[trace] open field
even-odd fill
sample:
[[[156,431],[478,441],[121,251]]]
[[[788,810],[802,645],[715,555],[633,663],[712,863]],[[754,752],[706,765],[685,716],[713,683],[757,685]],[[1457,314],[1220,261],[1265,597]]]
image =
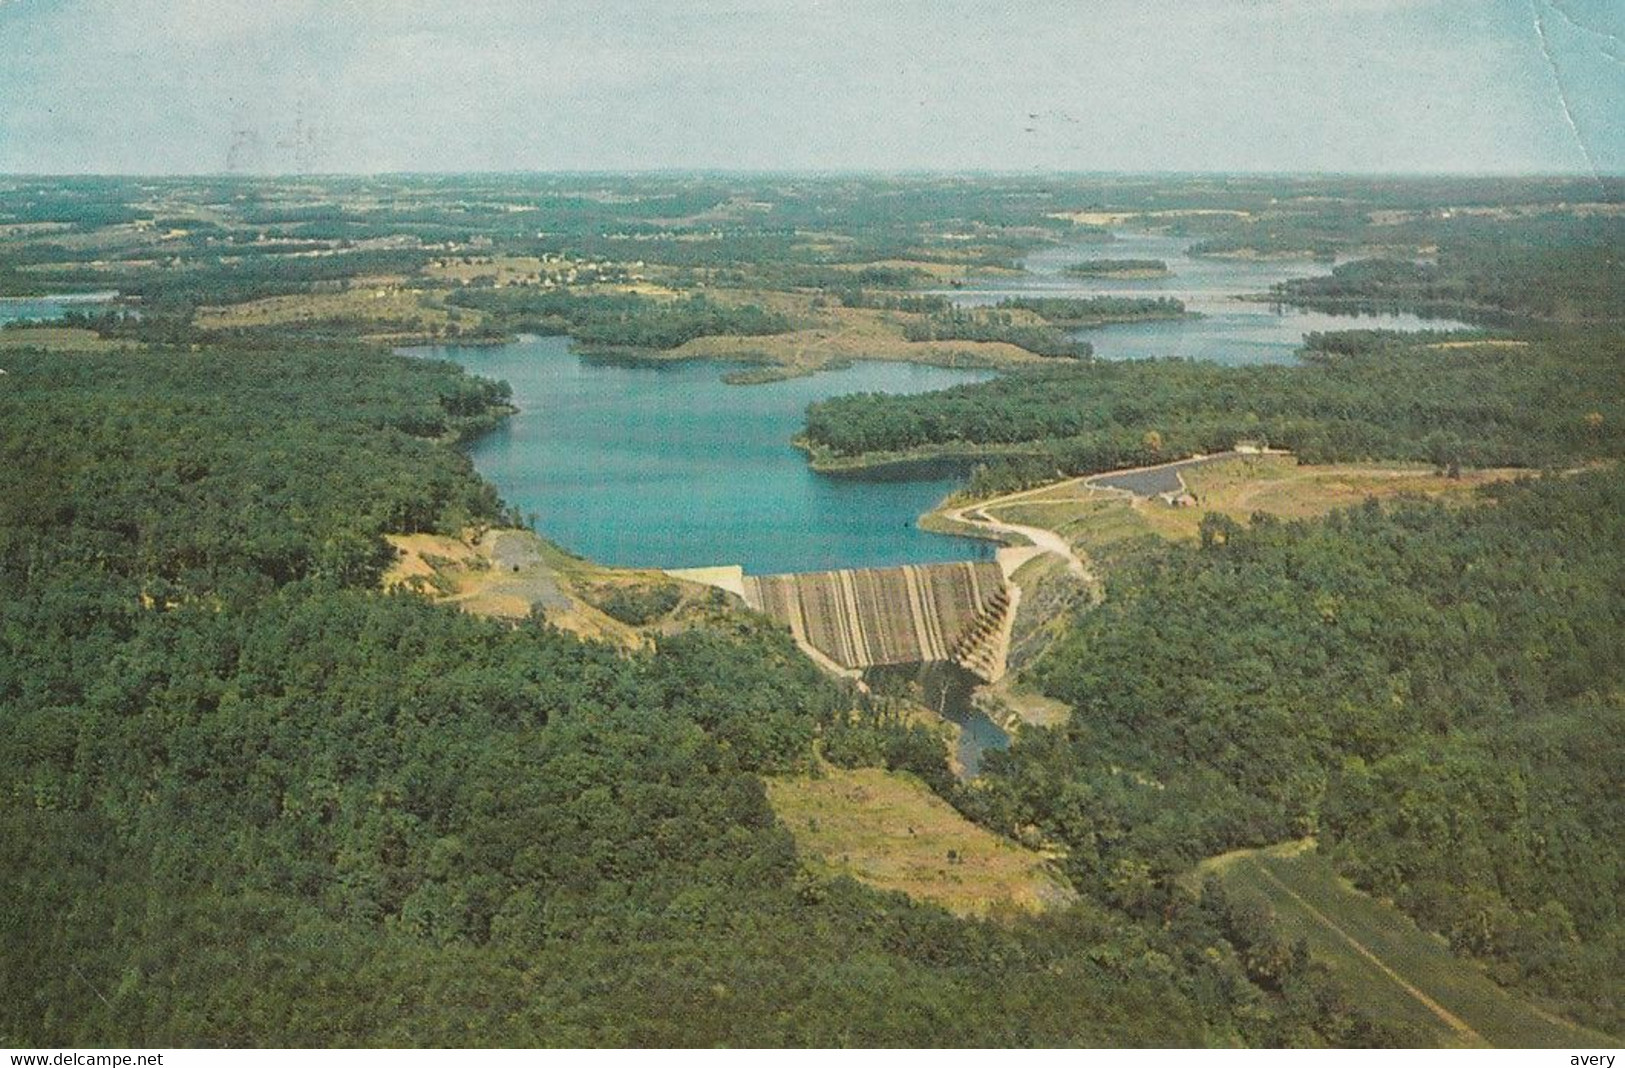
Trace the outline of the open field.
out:
[[[79,328],[45,327],[15,327],[0,331],[0,351],[33,348],[62,351],[100,352],[112,351],[133,346],[134,342],[105,339],[92,330]]]
[[[478,257],[449,257],[436,260],[425,266],[422,273],[427,277],[445,282],[465,284],[481,279],[487,279],[498,285],[526,284],[567,277],[576,267],[572,262],[561,259],[545,259],[535,256],[482,256]]]
[[[939,260],[891,259],[830,265],[838,270],[845,270],[856,274],[862,271],[875,268],[918,272],[939,282],[966,278],[972,275],[983,276],[1016,276],[1025,272],[1015,268],[995,266],[977,262],[967,253],[964,262],[944,262]]]
[[[456,322],[469,330],[481,324],[483,316],[473,309],[457,309],[455,320],[452,313],[434,302],[433,295],[389,285],[358,284],[338,292],[320,292],[267,298],[234,305],[199,309],[196,318],[197,326],[207,330],[226,330],[342,323],[375,324],[381,328],[399,328],[422,333],[443,333]]]
[[[1529,342],[1524,340],[1488,338],[1483,339],[1437,342],[1428,345],[1427,348],[1439,350],[1484,349],[1509,348],[1529,348]]]
[[[1350,464],[1301,467],[1292,456],[1258,454],[1182,469],[1180,475],[1196,503],[1189,507],[1175,507],[1158,500],[1091,488],[1084,480],[1072,480],[1020,496],[1006,504],[993,503],[984,508],[994,519],[1055,530],[1084,550],[1097,552],[1137,537],[1153,535],[1173,540],[1195,540],[1204,512],[1218,512],[1244,523],[1257,511],[1288,519],[1310,518],[1371,499],[1386,500],[1409,494],[1466,503],[1483,485],[1532,474],[1522,469],[1504,468],[1463,471],[1460,478],[1450,479],[1426,464]]]
[[[1002,909],[1033,911],[1070,901],[1075,893],[1051,872],[1044,857],[971,823],[914,777],[872,768],[849,770],[826,768],[820,777],[781,777],[767,779],[768,795],[777,815],[795,838],[803,858],[814,871],[827,876],[846,875],[878,888],[903,892],[916,899],[934,902],[960,915],[983,915]]]
[[[1065,219],[1082,226],[1112,227],[1128,224],[1148,224],[1195,217],[1212,216],[1222,216],[1240,219],[1252,219],[1255,213],[1230,209],[1173,209],[1175,210],[1129,211],[1110,212],[1106,211],[1068,211],[1051,213],[1051,217]]]
[[[744,383],[798,377],[867,360],[920,363],[938,367],[999,369],[1038,363],[1045,359],[1014,345],[1000,342],[946,341],[911,342],[897,338],[868,342],[824,331],[799,331],[786,334],[757,337],[714,336],[697,339],[669,352],[650,354],[655,359],[715,359],[764,365],[760,371],[732,379]]]
[[[642,264],[625,264],[608,261],[572,259],[558,254],[545,256],[487,255],[448,256],[431,261],[422,268],[421,277],[436,285],[567,288],[582,292],[636,292],[651,296],[676,297],[678,292],[645,280]]]
[[[1426,1033],[1439,1045],[1457,1047],[1567,1047],[1615,1043],[1606,1036],[1575,1026],[1504,992],[1471,963],[1453,954],[1442,940],[1419,929],[1402,913],[1350,887],[1306,841],[1260,850],[1240,851],[1209,859],[1197,867],[1193,881],[1215,873],[1234,897],[1262,902],[1272,909],[1287,940],[1305,939],[1314,958],[1329,967],[1353,1001],[1377,1018],[1399,1022]]]

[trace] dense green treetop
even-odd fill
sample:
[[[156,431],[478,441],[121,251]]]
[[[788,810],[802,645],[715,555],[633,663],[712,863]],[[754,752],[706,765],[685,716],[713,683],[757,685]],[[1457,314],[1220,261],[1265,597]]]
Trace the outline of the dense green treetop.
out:
[[[823,401],[809,408],[805,438],[819,461],[836,466],[912,455],[986,458],[994,466],[990,488],[1228,449],[1239,440],[1259,440],[1294,451],[1307,462],[1393,459],[1486,466],[1547,466],[1625,455],[1625,363],[1616,334],[1572,330],[1528,335],[1509,345],[1439,347],[1431,337],[1345,334],[1312,339],[1300,366],[1228,366],[1184,361],[1102,362],[1054,368],[916,396],[854,395]],[[1155,430],[1162,443],[1154,451],[1145,440]]]
[[[1342,331],[1310,338],[1300,367],[1064,362],[935,395],[841,398],[810,411],[807,440],[821,463],[946,454],[994,462],[978,489],[1264,440],[1311,460],[1382,458],[1567,468],[1622,455],[1625,382],[1618,331],[1618,227],[1606,214],[1564,206],[1619,198],[1617,179],[1279,179],[497,175],[306,179],[7,179],[0,183],[0,294],[118,289],[124,298],[71,323],[131,346],[119,351],[0,352],[0,854],[0,1039],[14,1045],[675,1045],[1374,1044],[1419,1041],[1352,1007],[1329,976],[1255,911],[1181,889],[1176,878],[1210,852],[1311,835],[1342,870],[1548,1006],[1618,1032],[1622,949],[1619,762],[1625,476],[1610,468],[1505,488],[1475,507],[1360,508],[1312,523],[1205,521],[1201,547],[1136,547],[1036,670],[1041,686],[1074,710],[1063,727],[1029,730],[970,787],[954,782],[940,739],[889,704],[827,679],[760,618],[728,611],[634,653],[579,640],[534,617],[511,625],[377,588],[390,534],[516,521],[455,446],[505,412],[505,386],[291,325],[214,336],[198,328],[199,307],[384,284],[505,330],[566,330],[590,346],[670,348],[707,334],[768,334],[796,326],[769,307],[704,295],[717,287],[769,289],[916,317],[926,329],[1077,355],[1058,327],[1174,309],[1051,300],[964,315],[919,288],[944,275],[1012,265],[1036,247],[1102,236],[1073,212],[1124,212],[1218,252],[1366,257],[1273,299],[1460,308],[1515,323],[1510,341]],[[1038,916],[972,921],[806,869],[768,804],[761,776],[817,768],[820,760],[912,773],[986,825],[1057,848],[1081,902]],[[593,281],[651,270],[681,298],[428,279],[431,264],[476,256],[571,257]],[[659,609],[634,597],[609,606],[629,620]]]
[[[1405,1041],[1348,1005],[1322,971],[1276,946],[1284,972],[1254,964],[1267,933],[1220,900],[1182,901],[1176,930],[1087,901],[1047,916],[972,922],[846,881],[811,878],[767,803],[760,775],[813,767],[815,740],[834,761],[879,763],[954,790],[940,738],[824,677],[781,632],[740,613],[631,654],[562,634],[539,615],[516,627],[376,587],[386,530],[444,530],[503,519],[501,505],[449,442],[489,419],[506,392],[445,365],[353,348],[234,348],[106,353],[8,352],[0,392],[0,758],[11,772],[0,785],[0,1036],[12,1045],[690,1045],[1363,1044]]]
[[[1080,616],[1038,671],[1045,690],[1076,710],[1065,728],[1027,732],[1009,754],[989,757],[985,787],[975,798],[985,816],[1012,828],[1033,825],[1068,846],[1074,879],[1108,896],[1136,864],[1172,876],[1206,855],[1312,835],[1358,884],[1398,904],[1491,966],[1497,978],[1554,996],[1594,1025],[1617,1032],[1623,1022],[1619,964],[1625,953],[1625,862],[1617,832],[1625,810],[1608,777],[1625,738],[1625,657],[1617,637],[1625,626],[1625,472],[1613,469],[1494,488],[1484,504],[1456,511],[1437,503],[1360,508],[1311,522],[1282,522],[1260,515],[1245,527],[1216,514],[1203,523],[1202,548],[1152,547],[1109,580],[1105,602]]]

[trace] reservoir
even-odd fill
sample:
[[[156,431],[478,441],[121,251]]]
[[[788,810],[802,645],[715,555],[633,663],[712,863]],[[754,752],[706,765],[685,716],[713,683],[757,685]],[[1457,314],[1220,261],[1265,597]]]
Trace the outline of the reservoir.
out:
[[[916,520],[957,486],[953,477],[877,482],[817,475],[790,441],[802,428],[808,403],[853,392],[917,393],[989,379],[992,372],[875,361],[765,385],[729,385],[722,378],[739,365],[710,361],[629,365],[582,357],[565,337],[528,337],[504,346],[431,346],[406,350],[415,355],[451,359],[473,373],[510,383],[519,412],[469,447],[475,467],[546,537],[582,555],[612,566],[676,568],[738,563],[751,575],[991,558],[990,543],[922,532]],[[1238,300],[1238,294],[1264,292],[1276,280],[1326,273],[1319,262],[1200,259],[1185,255],[1186,238],[1124,234],[1118,242],[1050,248],[1030,256],[1025,277],[976,280],[946,293],[962,304],[983,305],[1018,296],[1172,296],[1201,317],[1109,326],[1080,332],[1106,360],[1174,356],[1237,364],[1292,362],[1306,332],[1366,327],[1395,329],[1456,328],[1462,324],[1403,315],[1333,316]],[[1008,744],[1006,734],[969,703],[969,685],[941,672],[933,707],[961,726],[959,760],[968,775],[977,773],[983,751]],[[1153,279],[1072,278],[1062,272],[1067,263],[1096,257],[1163,259],[1172,276]]]
[[[600,361],[574,353],[565,337],[529,337],[507,346],[420,347],[413,354],[451,359],[477,374],[510,382],[519,412],[469,448],[476,467],[545,536],[584,556],[609,565],[672,568],[738,563],[753,574],[884,566],[989,558],[989,543],[922,532],[915,521],[957,485],[952,477],[880,482],[818,476],[789,442],[802,428],[808,403],[852,392],[917,393],[988,379],[992,372],[868,361],[802,378],[757,385],[727,385],[722,377],[738,365],[711,361],[629,365]],[[1452,329],[1464,324],[1400,314],[1334,316],[1237,299],[1286,278],[1325,274],[1329,266],[1309,260],[1253,260],[1192,257],[1184,252],[1190,238],[1125,232],[1109,243],[1082,243],[1039,250],[1026,260],[1027,275],[974,279],[946,294],[969,306],[1022,296],[1163,296],[1180,298],[1199,318],[1105,326],[1078,332],[1107,360],[1174,356],[1240,364],[1292,362],[1306,332],[1355,328]],[[1097,257],[1163,260],[1171,276],[1151,279],[1074,278],[1062,273],[1068,263]]]
[[[918,529],[916,520],[956,486],[952,479],[881,482],[831,478],[811,472],[804,454],[791,445],[812,401],[852,392],[916,393],[988,379],[991,372],[869,361],[803,378],[750,386],[728,385],[722,377],[738,366],[713,361],[627,366],[591,360],[573,352],[566,337],[538,337],[501,347],[415,347],[412,354],[452,359],[475,374],[510,382],[519,412],[469,448],[475,465],[512,506],[534,516],[537,532],[574,551],[608,565],[671,568],[737,563],[753,575],[991,558],[991,544],[930,533]]]
[[[1239,299],[1239,295],[1266,293],[1274,282],[1329,274],[1330,264],[1307,259],[1240,259],[1191,256],[1184,250],[1196,239],[1159,234],[1119,233],[1115,241],[1067,245],[1039,250],[1025,260],[1026,276],[973,279],[960,288],[936,291],[965,306],[981,306],[1016,297],[1169,297],[1181,300],[1200,318],[1117,324],[1078,331],[1074,336],[1092,343],[1097,357],[1115,360],[1167,357],[1208,360],[1229,365],[1296,362],[1296,353],[1306,333],[1358,329],[1462,329],[1468,324],[1447,320],[1429,320],[1410,314],[1335,315]],[[1161,260],[1168,265],[1170,276],[1154,278],[1078,278],[1063,273],[1067,264],[1101,258]]]

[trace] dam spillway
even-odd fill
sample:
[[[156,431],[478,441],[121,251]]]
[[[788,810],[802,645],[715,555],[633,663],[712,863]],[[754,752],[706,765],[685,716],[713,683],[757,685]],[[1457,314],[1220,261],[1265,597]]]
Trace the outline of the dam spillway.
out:
[[[749,605],[788,627],[797,642],[844,669],[856,670],[885,665],[952,661],[990,682],[1003,675],[1014,600],[997,563],[963,562],[742,577],[745,600]]]

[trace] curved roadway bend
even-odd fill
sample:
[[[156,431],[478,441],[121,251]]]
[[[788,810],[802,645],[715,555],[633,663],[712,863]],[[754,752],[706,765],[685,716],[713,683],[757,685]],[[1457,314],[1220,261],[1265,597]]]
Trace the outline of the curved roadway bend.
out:
[[[1065,537],[1053,530],[994,519],[987,510],[1081,484],[1089,491],[1133,498],[1137,495],[1128,487],[1094,483],[1097,478],[1171,471],[1181,487],[1178,469],[1191,463],[1205,462],[1210,457],[1198,457],[1145,468],[1076,477],[1023,490],[979,502],[946,509],[939,513],[950,520],[995,535],[1017,535],[1031,544],[1023,546],[1006,546],[998,550],[996,558],[1010,591],[1011,599],[1000,633],[995,658],[996,667],[988,678],[993,682],[1003,677],[1012,638],[1015,618],[1023,592],[1013,577],[1020,567],[1038,556],[1050,553],[1063,559],[1069,573],[1090,588],[1098,586],[1098,580]]]
[[[986,515],[985,508],[1011,502],[1041,492],[1055,490],[1057,483],[973,504],[945,510],[942,514],[954,521],[992,533],[1017,535],[1028,540],[1030,545],[1001,547],[995,555],[1009,591],[1010,601],[1002,621],[993,659],[996,666],[987,677],[989,682],[999,682],[1009,669],[1007,663],[1013,639],[1015,621],[1022,599],[1022,588],[1013,578],[1021,566],[1038,556],[1048,553],[1061,557],[1065,561],[1068,571],[1086,585],[1094,585],[1094,577],[1064,537],[1051,530],[1001,521]]]
[[[942,514],[952,520],[993,532],[1018,534],[1033,543],[1031,548],[1001,549],[997,555],[1008,580],[1017,568],[1031,559],[1046,552],[1062,557],[1073,575],[1087,582],[1092,582],[1094,577],[1066,540],[1054,531],[995,520],[985,510],[1081,484],[1090,490],[1136,499],[1169,489],[1183,489],[1182,469],[1250,454],[1236,449],[1214,454],[1198,455],[1154,465],[1082,476],[1051,483],[984,501],[945,510]],[[1176,482],[1172,487],[1145,482],[1146,478],[1171,474]],[[1263,448],[1250,455],[1289,455],[1287,450]]]
[[[1064,559],[1070,572],[1085,582],[1090,581],[1091,575],[1082,560],[1065,539],[1054,531],[997,520],[987,515],[985,509],[1011,503],[1040,493],[1051,492],[1062,486],[1085,480],[1080,478],[1047,485],[972,504],[946,510],[943,514],[948,519],[997,533],[1019,535],[1031,542],[1031,547],[1008,547],[999,551],[997,557],[1008,581],[1020,566],[1038,555],[1052,553]]]

